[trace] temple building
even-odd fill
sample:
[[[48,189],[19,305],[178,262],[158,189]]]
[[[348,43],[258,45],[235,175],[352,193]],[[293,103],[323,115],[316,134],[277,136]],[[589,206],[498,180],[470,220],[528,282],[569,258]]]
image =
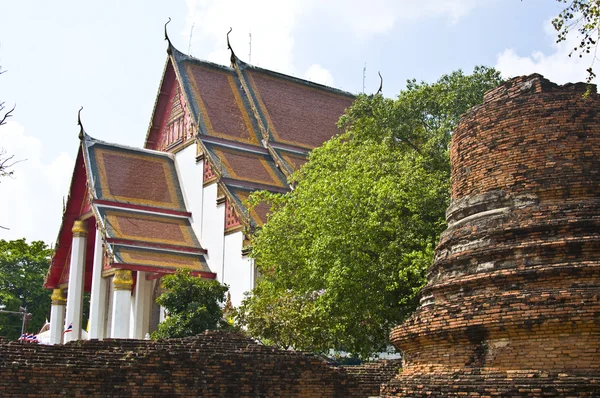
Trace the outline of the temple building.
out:
[[[157,327],[164,314],[154,301],[160,293],[160,277],[185,267],[203,278],[215,278],[229,286],[232,304],[239,305],[245,293],[253,288],[256,275],[252,259],[247,256],[248,234],[266,221],[268,207],[260,205],[249,211],[244,201],[256,190],[284,193],[291,189],[287,177],[307,160],[308,152],[338,133],[336,122],[353,100],[352,94],[250,65],[237,58],[232,49],[230,68],[193,58],[178,51],[168,39],[167,60],[143,148],[133,148],[104,142],[90,136],[81,125],[79,150],[54,254],[44,287],[52,289],[51,340],[53,344],[80,339],[84,292],[90,292],[89,338],[142,338]]]

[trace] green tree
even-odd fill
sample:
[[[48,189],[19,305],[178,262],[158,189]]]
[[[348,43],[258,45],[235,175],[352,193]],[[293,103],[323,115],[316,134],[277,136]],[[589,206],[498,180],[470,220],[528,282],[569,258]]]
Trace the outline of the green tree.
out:
[[[44,277],[48,269],[52,251],[43,241],[35,241],[29,244],[23,239],[11,241],[0,240],[0,304],[6,305],[6,310],[13,311],[19,311],[19,307],[27,307],[27,311],[32,314],[32,318],[28,323],[28,330],[35,333],[42,327],[50,312],[50,291],[43,287]],[[17,314],[0,313],[0,334],[9,339],[16,339],[20,334],[22,321]]]
[[[192,275],[190,271],[184,269],[163,278],[163,287],[166,291],[155,301],[167,310],[169,316],[159,324],[158,329],[152,335],[152,339],[167,338],[178,338],[196,335],[205,331],[225,328],[229,326],[223,318],[223,312],[221,306],[224,302],[228,287],[215,280],[202,279]]]
[[[293,176],[296,189],[284,195],[257,193],[251,197],[251,206],[263,200],[272,203],[272,211],[267,223],[253,236],[251,253],[261,275],[252,294],[246,297],[237,312],[237,320],[252,336],[280,346],[313,351],[343,350],[365,358],[387,347],[390,329],[404,320],[416,308],[418,292],[425,282],[425,275],[440,233],[445,227],[445,210],[448,204],[450,173],[448,150],[451,133],[462,113],[482,101],[483,93],[501,82],[500,74],[493,69],[478,66],[472,75],[455,72],[432,84],[410,81],[395,101],[377,96],[360,96],[339,122],[343,132],[312,152],[306,165]]]
[[[566,40],[573,30],[577,31],[581,35],[579,44],[576,45],[569,55],[570,57],[574,53],[581,58],[583,55],[593,53],[591,64],[587,70],[588,74],[587,82],[589,82],[597,76],[593,71],[593,67],[596,57],[597,45],[600,38],[600,0],[557,0],[558,2],[568,4],[565,8],[552,22],[555,29],[558,33],[557,42],[561,42]]]

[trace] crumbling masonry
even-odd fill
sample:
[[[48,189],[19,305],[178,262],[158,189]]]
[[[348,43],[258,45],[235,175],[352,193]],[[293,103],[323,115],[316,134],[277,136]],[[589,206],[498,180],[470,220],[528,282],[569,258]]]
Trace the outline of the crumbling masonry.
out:
[[[96,340],[72,342],[63,345],[47,346],[0,342],[0,397],[29,397],[33,396],[56,397],[115,397],[328,397],[366,397],[378,394],[380,384],[397,373],[398,364],[393,361],[383,361],[346,370],[342,367],[332,366],[316,355],[282,350],[258,344],[250,339],[228,332],[207,332],[191,338],[154,341],[132,340]]]
[[[0,341],[0,396],[253,396],[364,397],[378,394],[380,382],[396,377],[380,389],[383,396],[429,397],[464,396],[485,397],[600,396],[600,99],[594,91],[584,100],[585,84],[558,86],[537,75],[515,78],[486,94],[483,104],[467,112],[454,133],[451,154],[453,166],[452,203],[447,212],[448,228],[442,235],[418,312],[391,333],[392,342],[405,353],[403,372],[399,374],[391,362],[346,369],[331,367],[314,355],[277,350],[231,334],[208,333],[192,338],[151,342],[132,340],[85,341],[53,346],[22,345]]]
[[[600,396],[600,100],[595,89],[585,99],[586,84],[557,85],[536,74],[513,79],[486,94],[483,104],[470,110],[462,119],[454,133],[451,150],[452,172],[452,202],[447,211],[448,228],[441,236],[418,311],[406,322],[393,330],[391,337],[394,345],[405,352],[404,371],[382,389],[383,396],[545,396]]]

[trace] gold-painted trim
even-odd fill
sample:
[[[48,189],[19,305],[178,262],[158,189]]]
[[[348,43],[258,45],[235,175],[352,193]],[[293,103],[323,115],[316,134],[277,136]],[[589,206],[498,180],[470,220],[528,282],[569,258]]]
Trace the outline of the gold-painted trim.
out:
[[[133,283],[133,279],[132,272],[127,269],[117,269],[114,276],[113,281],[113,285],[115,290],[131,290]]]
[[[227,80],[233,95],[234,101],[237,105],[249,136],[245,141],[247,141],[255,144],[259,144],[257,137],[250,121],[250,117],[246,111],[232,75],[225,71],[205,68],[201,66],[195,66],[201,69],[207,70],[215,73],[224,75]],[[232,136],[215,130],[209,117],[207,109],[196,82],[196,78],[191,70],[192,66],[186,63],[185,68],[192,84],[192,87],[197,99],[197,103],[206,128],[210,136],[215,136],[231,140]],[[243,137],[239,138],[244,141]]]
[[[247,130],[250,135],[249,141],[256,144],[259,144],[258,140],[256,136],[256,133],[253,128],[248,114],[245,108],[241,97],[237,89],[236,85],[234,81],[233,76],[228,75],[228,81],[236,103],[237,104],[245,124]]]
[[[152,259],[148,258],[142,258],[136,257],[136,254],[148,254],[136,249],[123,248],[120,251],[120,255],[124,263],[129,264],[136,264],[146,266],[152,266],[161,268],[172,269],[186,268],[195,271],[199,271],[206,272],[199,256],[189,256],[181,254],[169,253],[158,253],[154,254]]]
[[[175,154],[185,149],[194,143],[194,140],[190,138],[177,145],[172,148],[169,149],[168,152],[171,153]]]
[[[148,242],[161,244],[182,245],[193,247],[197,246],[190,231],[190,227],[186,219],[152,215],[148,214],[107,209],[105,213],[105,219],[111,227],[113,238],[135,240],[141,240]],[[119,218],[123,218],[126,221],[133,223],[137,220],[145,220],[171,226],[177,227],[183,237],[183,241],[176,239],[172,239],[154,238],[140,234],[138,235],[130,235],[125,233],[120,225]]]
[[[84,221],[80,220],[76,220],[73,225],[72,230],[74,236],[87,236],[88,230],[87,225]]]
[[[230,174],[232,178],[237,179],[245,180],[246,181],[264,184],[268,184],[270,183],[255,178],[247,177],[242,177],[238,175],[228,161],[225,154],[229,153],[232,154],[231,151],[216,149],[213,151],[218,155],[220,159],[224,164]],[[243,156],[247,157],[252,158],[259,161],[263,167],[267,172],[271,178],[274,185],[281,187],[285,187],[285,183],[282,183],[268,163],[264,158],[263,155],[258,155],[250,154],[247,152],[242,152],[243,154],[240,153],[239,156]]]
[[[154,159],[144,155],[120,152],[109,150],[102,148],[97,148],[94,152],[96,161],[98,165],[98,174],[100,178],[101,191],[103,198],[124,202],[129,202],[133,200],[140,204],[152,206],[174,208],[179,209],[181,207],[171,174],[171,165],[167,159]],[[170,199],[168,202],[159,201],[134,197],[130,197],[114,195],[110,192],[110,188],[108,184],[108,178],[106,174],[106,168],[104,158],[104,154],[115,154],[119,156],[157,163],[162,166],[163,171],[169,193]]]
[[[117,269],[113,268],[106,270],[102,270],[101,276],[104,278],[107,278],[112,276],[116,273]]]
[[[55,289],[54,288],[51,296],[51,299],[52,305],[65,305],[66,303],[66,299],[64,296],[63,291],[60,287]]]
[[[233,227],[228,228],[226,228],[224,232],[224,235],[229,235],[243,230],[245,227],[243,224],[239,224]],[[240,219],[240,223],[241,223],[241,217]]]
[[[275,127],[270,115],[268,108],[263,101],[261,93],[259,91],[252,75],[253,71],[247,71],[246,73],[251,87],[256,97],[258,104],[258,106],[262,111],[267,123],[265,127],[269,130],[265,133],[271,132],[275,141],[301,147],[308,150],[314,149],[311,145],[294,141],[285,140],[280,135]],[[311,87],[303,84],[291,81],[285,81],[287,83],[301,87],[303,89],[307,89],[329,97],[338,99],[341,98],[345,98],[345,96],[321,90],[315,87]],[[262,77],[268,80],[279,82],[281,78],[276,77],[265,74],[261,74]],[[247,93],[249,98],[252,98],[252,96]],[[351,105],[354,100],[352,99],[349,106]],[[261,72],[256,72],[258,76]],[[261,121],[260,117],[256,118]]]
[[[217,197],[216,202],[217,206],[225,203],[226,201],[226,195],[224,190],[220,183],[217,188]]]

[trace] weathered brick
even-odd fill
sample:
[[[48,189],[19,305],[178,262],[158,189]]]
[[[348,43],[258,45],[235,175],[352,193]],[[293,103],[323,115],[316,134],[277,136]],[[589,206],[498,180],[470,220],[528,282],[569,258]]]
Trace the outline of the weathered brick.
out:
[[[366,397],[378,394],[381,383],[390,379],[397,371],[399,363],[390,360],[351,368],[332,366],[316,355],[306,353],[280,350],[258,344],[252,340],[227,332],[208,332],[192,338],[155,341],[131,340],[97,340],[72,342],[65,345],[47,346],[0,341],[0,397],[43,396],[47,397],[70,396],[144,396],[148,397],[197,396],[255,397],[278,396],[301,397]]]
[[[451,148],[452,172],[452,202],[447,212],[448,228],[441,237],[418,312],[391,332],[391,341],[405,353],[404,372],[382,389],[383,396],[596,396],[600,394],[600,99],[594,90],[584,99],[585,84],[555,85],[539,75],[517,77],[486,94],[483,104],[465,113],[454,133]]]

